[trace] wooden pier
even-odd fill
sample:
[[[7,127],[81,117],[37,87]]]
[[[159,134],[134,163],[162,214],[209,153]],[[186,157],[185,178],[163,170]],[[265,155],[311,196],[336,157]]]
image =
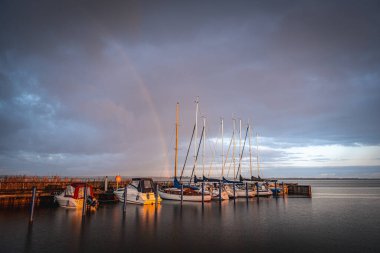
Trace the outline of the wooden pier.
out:
[[[54,206],[54,195],[62,192],[66,187],[72,183],[84,182],[93,187],[95,196],[99,199],[100,202],[113,202],[116,200],[112,194],[112,189],[116,188],[117,182],[108,180],[108,188],[111,192],[104,192],[104,188],[105,184],[104,177],[92,179],[84,178],[61,178],[57,176],[51,177],[40,177],[18,176],[9,176],[0,178],[0,208],[17,207],[27,207],[30,205],[32,197],[32,191],[33,187],[37,187],[36,198],[36,206]],[[119,182],[119,186],[124,185],[130,181],[128,178]]]
[[[101,203],[114,203],[118,201],[112,192],[117,186],[122,187],[129,183],[131,179],[127,178],[122,179],[118,183],[114,180],[106,179],[108,191],[105,191],[105,177],[93,178],[62,178],[57,176],[51,177],[39,177],[17,176],[0,177],[0,208],[29,207],[32,199],[32,191],[33,187],[36,187],[36,206],[54,206],[54,195],[60,193],[65,189],[67,185],[80,182],[85,183],[93,187],[95,196],[99,201]],[[283,192],[278,194],[276,197],[312,197],[311,186],[307,185],[299,185],[296,183],[283,183],[281,187]],[[155,181],[155,185],[166,186],[172,186],[173,181]]]

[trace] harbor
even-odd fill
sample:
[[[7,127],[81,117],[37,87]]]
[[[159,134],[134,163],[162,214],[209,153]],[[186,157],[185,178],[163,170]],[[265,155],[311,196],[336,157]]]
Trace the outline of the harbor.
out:
[[[13,177],[4,177],[0,178],[0,208],[29,208],[32,202],[33,192],[33,188],[36,187],[36,207],[53,207],[58,205],[54,200],[54,196],[62,192],[69,185],[73,183],[81,183],[93,187],[95,196],[101,204],[118,203],[117,197],[113,194],[113,190],[119,186],[123,188],[130,183],[132,178],[124,177],[120,177],[120,181],[118,183],[115,177],[107,177],[92,179],[75,178],[45,177],[29,177],[15,176]],[[279,193],[272,193],[272,197],[311,197],[311,185],[299,185],[296,183],[284,183],[285,194]],[[160,187],[165,186],[171,186],[173,181],[168,179],[159,178],[159,179],[154,180],[154,184]],[[214,201],[220,201],[217,197]]]
[[[0,253],[305,253],[380,253],[380,1],[319,0],[153,1],[88,1],[4,0],[0,5]]]
[[[380,180],[322,180],[298,179],[300,185],[311,185],[313,192],[313,198],[300,198],[289,195],[284,198],[280,196],[260,199],[250,198],[248,202],[243,198],[226,201],[211,201],[204,204],[193,202],[165,201],[158,205],[139,205],[127,203],[125,207],[122,202],[111,204],[100,204],[96,211],[88,211],[84,217],[81,209],[73,209],[54,206],[36,207],[33,222],[29,223],[29,208],[0,208],[0,236],[2,252],[100,252],[114,251],[149,252],[155,251],[162,252],[210,252],[214,251],[233,252],[239,251],[246,252],[256,251],[261,252],[301,252],[306,249],[311,252],[331,251],[336,252],[378,252],[380,248],[378,242],[380,220],[376,210],[380,207]],[[362,225],[361,232],[357,233],[354,228]]]

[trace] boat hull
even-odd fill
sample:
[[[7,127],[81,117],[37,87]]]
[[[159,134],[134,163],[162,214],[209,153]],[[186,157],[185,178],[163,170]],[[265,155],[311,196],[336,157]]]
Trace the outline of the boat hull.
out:
[[[235,191],[235,197],[238,198],[242,198],[242,197],[246,198],[247,196],[246,190],[244,189],[240,189],[236,188]],[[226,190],[230,198],[233,198],[234,196],[233,188],[232,187],[228,187]],[[251,198],[255,197],[256,193],[256,192],[252,190],[248,190],[248,197]]]
[[[214,189],[212,192],[212,199],[215,200],[219,200],[219,189]],[[221,199],[223,200],[227,200],[229,199],[229,195],[227,191],[225,190],[224,189],[221,193]]]
[[[260,197],[269,197],[273,195],[272,191],[270,190],[260,190],[257,192],[256,190],[256,195]]]
[[[69,197],[62,196],[58,195],[59,196],[55,196],[55,200],[58,204],[60,207],[71,208],[82,208],[83,206],[83,199],[76,199]]]
[[[158,204],[161,203],[161,199],[158,195],[158,197],[157,201],[155,195],[153,192],[145,193],[139,192],[133,189],[128,188],[127,193],[127,197],[126,202],[129,203],[144,205],[151,205],[156,203],[156,200]],[[117,197],[120,202],[124,202],[124,189],[119,189],[115,191],[114,192],[115,196]]]
[[[171,189],[171,190],[173,193],[163,190],[159,190],[158,192],[161,198],[165,200],[172,200],[181,201],[181,197],[180,190],[175,188]],[[200,194],[192,195],[188,195],[184,194],[183,197],[183,201],[196,202],[202,202],[202,195]],[[211,195],[207,194],[205,194],[204,197],[204,201],[207,202],[207,201],[211,201]]]

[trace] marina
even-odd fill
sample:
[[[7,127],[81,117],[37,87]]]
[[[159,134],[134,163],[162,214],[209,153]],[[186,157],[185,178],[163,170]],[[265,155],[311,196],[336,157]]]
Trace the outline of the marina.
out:
[[[49,206],[35,208],[34,223],[29,223],[29,208],[0,208],[0,221],[2,226],[0,232],[1,252],[93,252],[118,251],[151,252],[153,245],[156,252],[174,252],[179,249],[183,252],[208,252],[212,251],[235,252],[250,252],[254,250],[260,252],[301,252],[305,250],[312,252],[378,252],[380,248],[378,242],[380,218],[376,211],[380,208],[380,180],[297,180],[284,180],[305,185],[311,185],[313,189],[313,198],[295,198],[290,195],[259,199],[251,198],[247,201],[243,198],[221,202],[215,201],[205,202],[204,205],[194,202],[163,201],[158,205],[139,205],[128,203],[125,207],[120,201],[113,204],[100,204],[96,211],[88,211],[84,217],[81,209],[72,209]],[[361,233],[354,230],[361,225]]]
[[[49,177],[6,177],[0,178],[0,208],[28,208],[32,202],[33,188],[36,187],[36,206],[51,207],[58,205],[54,198],[62,193],[68,185],[75,184],[87,185],[93,189],[93,194],[100,204],[108,204],[112,203],[123,202],[124,186],[129,185],[134,179],[125,177],[118,183],[115,177],[113,181],[107,176],[102,179],[98,178],[94,179],[72,178],[67,178],[61,179],[58,177],[47,178]],[[284,183],[284,187],[286,194],[272,192],[271,197],[311,197],[311,186],[307,185],[299,185],[296,183]],[[154,179],[153,177],[151,192],[151,198],[154,198],[156,186],[169,188],[176,192],[179,201],[181,198],[181,190],[176,188],[171,188],[173,180],[161,178]],[[218,190],[211,190],[215,184],[208,184],[209,191],[204,190],[204,201],[211,201],[210,191],[220,191]],[[198,190],[198,202],[202,202],[202,192]],[[222,198],[220,200],[233,199],[233,190],[229,190],[231,197],[227,198]],[[241,197],[246,198],[245,190],[241,190]],[[120,184],[119,191],[112,191]],[[219,197],[217,196],[212,199],[219,202]],[[235,191],[235,197],[239,197],[237,191]],[[186,196],[185,190],[182,196]],[[137,201],[127,201],[132,203]],[[131,190],[129,194],[133,194]],[[133,195],[135,199],[137,195]],[[287,191],[291,188],[290,192]],[[155,204],[153,202],[149,204]],[[251,198],[252,196],[247,195]]]

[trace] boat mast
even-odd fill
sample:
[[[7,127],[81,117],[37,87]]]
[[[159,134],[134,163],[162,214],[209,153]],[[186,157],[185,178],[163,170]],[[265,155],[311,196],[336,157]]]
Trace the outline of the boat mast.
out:
[[[241,153],[241,144],[242,134],[242,130],[241,119],[239,119],[239,156],[243,155]],[[239,169],[240,167],[240,162],[241,162],[239,159]],[[237,179],[237,176],[236,177]]]
[[[197,131],[198,125],[197,121],[198,117],[199,98],[200,97],[197,97],[195,103],[196,103],[196,107],[195,122],[195,130],[194,147],[194,169],[196,169],[197,163]]]
[[[178,156],[178,129],[179,113],[179,104],[177,101],[176,108],[176,134],[175,151],[175,164],[174,175],[176,179],[177,177],[177,172]]]
[[[223,165],[224,169],[226,165],[227,160],[228,162],[228,157],[232,143],[233,137],[235,136],[232,136],[230,140],[230,141],[226,155]],[[230,167],[230,165],[227,173],[227,177],[229,175]],[[224,176],[222,173],[222,177]],[[231,166],[231,163],[230,164]]]
[[[251,129],[251,125],[249,123],[249,146],[250,162],[250,173],[251,179],[253,175],[252,172],[252,154],[251,141],[251,137],[252,133]]]
[[[184,163],[181,173],[179,182],[180,181],[181,181],[185,169],[189,154],[191,147],[192,142],[194,135],[195,127],[195,123],[194,125],[191,138],[190,141],[187,151],[187,152]]]
[[[242,147],[242,152],[241,150],[240,156],[238,170],[236,176],[237,179],[238,175],[239,175],[241,179],[241,164],[244,151],[247,137],[249,128],[249,125],[247,125],[246,134],[245,133],[244,143]]]
[[[236,171],[235,156],[235,149],[236,145],[235,140],[236,122],[235,118],[233,118],[233,143],[232,158],[233,163],[234,175],[235,176]]]
[[[221,146],[222,144],[221,149],[222,165],[222,178],[224,175],[224,162],[223,164],[224,156],[224,133],[223,118],[221,118]]]
[[[256,139],[257,153],[257,163],[258,177],[260,177],[260,171],[259,162],[259,158],[258,143],[258,135],[256,132]]]
[[[202,173],[202,177],[204,176],[205,168],[205,156],[206,142],[205,140],[206,136],[206,117],[203,117],[203,130],[204,128],[203,135],[203,144],[202,161],[202,169],[203,167]]]
[[[202,134],[201,132],[200,142],[199,142],[196,154],[194,166],[190,177],[189,183],[190,185],[194,174],[196,162],[197,162],[199,151],[201,147],[203,136],[204,128],[202,128]]]

